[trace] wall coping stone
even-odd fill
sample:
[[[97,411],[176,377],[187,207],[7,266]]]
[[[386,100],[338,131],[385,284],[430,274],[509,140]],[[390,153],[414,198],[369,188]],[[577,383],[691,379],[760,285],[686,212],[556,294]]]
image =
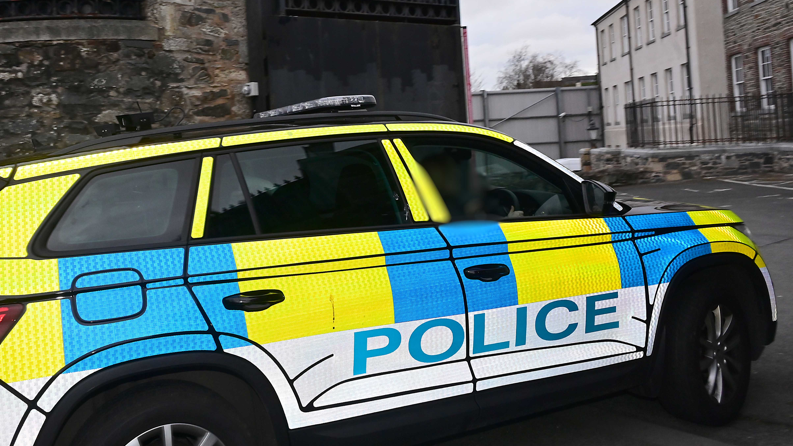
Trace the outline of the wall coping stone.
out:
[[[619,148],[621,149],[609,148],[581,149],[580,154],[588,153],[596,155],[629,156],[643,158],[665,158],[720,154],[726,155],[743,154],[793,152],[793,143],[770,143],[766,144],[751,144],[729,145],[664,149]]]
[[[133,40],[156,41],[159,36],[159,29],[147,21],[139,20],[91,19],[66,19],[64,20],[40,20],[34,21],[0,22],[0,43],[26,42],[33,41],[91,40]]]

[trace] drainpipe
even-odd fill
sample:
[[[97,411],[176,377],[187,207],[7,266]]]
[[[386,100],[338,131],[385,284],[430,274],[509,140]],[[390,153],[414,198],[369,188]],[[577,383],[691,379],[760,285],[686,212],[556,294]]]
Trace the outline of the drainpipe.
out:
[[[488,95],[488,91],[486,90],[482,90],[483,100],[483,115],[484,127],[489,128],[490,126],[489,110]]]
[[[691,62],[690,51],[689,18],[687,1],[683,0],[684,13],[685,27],[686,49],[687,64],[686,64],[688,80],[688,84],[687,88],[690,105],[690,123],[689,127],[690,139],[692,145],[694,144],[695,110],[693,98],[694,98],[693,91],[693,79],[691,73],[692,67]]]

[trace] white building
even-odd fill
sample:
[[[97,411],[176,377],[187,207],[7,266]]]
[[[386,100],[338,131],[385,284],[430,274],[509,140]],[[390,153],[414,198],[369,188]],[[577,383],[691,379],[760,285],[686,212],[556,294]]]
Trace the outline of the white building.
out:
[[[597,33],[599,67],[604,119],[604,140],[607,147],[627,147],[624,105],[633,101],[677,99],[727,93],[727,81],[724,66],[725,57],[722,0],[623,0],[593,23]]]

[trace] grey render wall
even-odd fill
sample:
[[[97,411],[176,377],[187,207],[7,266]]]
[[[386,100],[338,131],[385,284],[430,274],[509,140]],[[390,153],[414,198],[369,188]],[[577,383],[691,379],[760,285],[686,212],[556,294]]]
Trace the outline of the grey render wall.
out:
[[[588,115],[590,110],[598,128],[603,129],[600,99],[597,87],[572,87],[568,88],[478,92],[473,95],[473,120],[476,125],[484,126],[500,131],[528,144],[554,159],[565,158],[579,158],[579,149],[592,147],[587,128],[589,124]],[[564,118],[558,117],[565,112]],[[596,143],[602,145],[602,140]]]

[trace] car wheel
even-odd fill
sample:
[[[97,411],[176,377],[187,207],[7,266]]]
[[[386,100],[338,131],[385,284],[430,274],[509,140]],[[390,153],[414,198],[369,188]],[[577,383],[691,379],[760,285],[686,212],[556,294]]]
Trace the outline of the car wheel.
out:
[[[666,364],[663,389],[659,397],[664,407],[673,414],[687,420],[709,425],[723,425],[737,417],[744,403],[749,383],[751,367],[750,344],[746,320],[739,303],[740,293],[749,291],[726,280],[692,280],[683,288],[672,313],[667,315],[668,325]]]
[[[219,396],[198,386],[179,383],[158,383],[145,388],[123,393],[97,410],[97,416],[84,426],[74,444],[81,446],[251,446],[255,444],[251,432],[231,405]]]

